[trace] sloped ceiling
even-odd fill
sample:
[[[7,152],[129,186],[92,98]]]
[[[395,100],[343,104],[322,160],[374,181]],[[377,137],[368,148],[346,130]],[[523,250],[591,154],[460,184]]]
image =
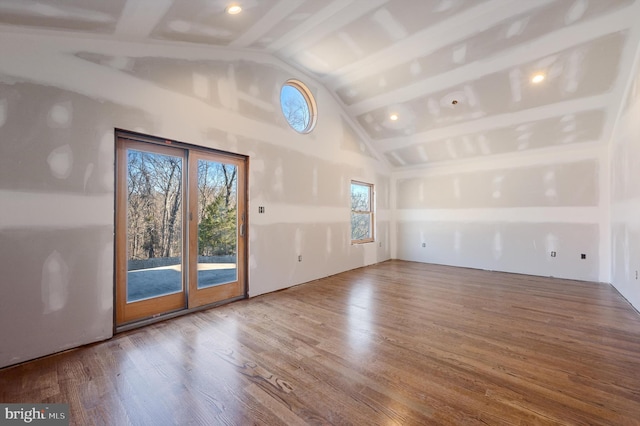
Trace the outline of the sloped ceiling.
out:
[[[120,39],[185,42],[270,53],[315,78],[331,90],[377,153],[397,169],[420,167],[484,156],[608,140],[619,110],[621,93],[638,40],[640,6],[634,0],[239,0],[0,0],[0,25],[99,34]],[[241,5],[244,12],[231,16],[224,11],[232,2]],[[546,79],[538,85],[530,82],[535,73],[543,73]]]

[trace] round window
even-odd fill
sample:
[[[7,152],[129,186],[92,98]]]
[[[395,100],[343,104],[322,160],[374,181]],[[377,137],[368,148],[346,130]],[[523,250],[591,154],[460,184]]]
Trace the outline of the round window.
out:
[[[287,121],[292,128],[300,133],[308,133],[312,131],[315,125],[317,116],[315,100],[307,87],[301,82],[297,80],[289,80],[282,86],[280,97],[281,109]]]

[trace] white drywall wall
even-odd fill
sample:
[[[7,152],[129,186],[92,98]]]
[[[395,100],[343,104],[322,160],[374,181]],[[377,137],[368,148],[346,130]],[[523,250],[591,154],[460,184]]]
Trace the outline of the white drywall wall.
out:
[[[636,309],[640,310],[640,155],[640,48],[636,56],[636,61],[630,84],[625,97],[621,112],[611,143],[611,169],[612,175],[611,186],[612,272],[612,283],[620,292]]]
[[[483,269],[604,282],[608,279],[601,265],[601,227],[608,228],[603,211],[601,190],[602,168],[607,166],[606,145],[592,144],[588,147],[565,147],[559,150],[530,153],[525,156],[512,154],[454,164],[444,167],[393,173],[392,181],[396,247],[392,252],[393,258]]]
[[[375,158],[350,125],[331,95],[321,86],[269,56],[178,45],[135,44],[47,34],[3,33],[0,41],[0,268],[3,272],[0,297],[0,367],[110,337],[113,330],[114,128],[120,128],[250,156],[249,195],[249,295],[254,296],[390,258],[388,175],[383,164]],[[305,81],[316,96],[319,112],[317,127],[310,135],[301,135],[290,129],[279,108],[280,86],[291,77]],[[377,185],[377,233],[384,238],[375,243],[352,246],[350,242],[350,181],[355,178]],[[258,215],[258,206],[265,206],[265,213]]]

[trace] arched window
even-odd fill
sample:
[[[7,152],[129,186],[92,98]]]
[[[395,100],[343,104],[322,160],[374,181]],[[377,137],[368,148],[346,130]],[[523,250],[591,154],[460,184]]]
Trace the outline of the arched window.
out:
[[[307,87],[301,82],[297,80],[291,79],[284,84],[281,90],[280,100],[282,112],[290,126],[299,133],[305,134],[311,132],[315,126],[317,114],[315,99]]]

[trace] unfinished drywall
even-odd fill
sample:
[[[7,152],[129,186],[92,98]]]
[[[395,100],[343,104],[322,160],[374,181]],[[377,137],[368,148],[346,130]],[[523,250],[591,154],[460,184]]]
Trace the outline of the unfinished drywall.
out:
[[[501,158],[431,170],[419,170],[394,174],[393,184],[395,227],[397,246],[393,257],[408,260],[528,274],[597,281],[603,280],[606,275],[600,260],[601,245],[601,169],[606,163],[605,151],[600,147],[589,152],[575,148],[556,153],[553,159],[543,155]]]
[[[0,322],[6,325],[0,332],[0,367],[112,336],[113,323],[114,128],[121,128],[249,156],[249,294],[253,296],[390,258],[389,225],[389,174],[353,129],[328,91],[271,57],[228,51],[207,51],[185,46],[153,46],[65,37],[5,33],[0,40],[3,59],[0,64],[0,224],[0,270],[4,271],[0,293]],[[384,238],[376,243],[352,246],[350,242],[350,179],[375,183],[379,201],[377,232]],[[279,87],[289,78],[302,78],[315,94],[320,111],[315,131],[303,136],[290,129],[279,108]],[[258,214],[258,206],[265,206],[265,213]]]
[[[503,154],[553,147],[559,145],[587,143],[599,140],[602,136],[606,113],[605,109],[575,112],[552,117],[513,123],[512,119],[507,127],[502,122],[498,127],[488,128],[475,133],[466,133],[459,135],[455,132],[450,133],[450,137],[436,139],[389,151],[385,154],[388,161],[395,166],[414,166],[426,163],[444,162],[483,156]]]
[[[392,178],[393,237],[392,256],[403,259],[538,275],[607,282],[611,281],[610,168],[608,144],[638,43],[637,15],[638,1],[595,2],[581,1],[517,2],[519,6],[530,7],[499,21],[497,10],[487,16],[485,28],[445,43],[419,57],[405,55],[404,61],[377,73],[351,72],[336,91],[379,149],[396,169]],[[543,81],[534,82],[532,77],[539,73]]]
[[[84,0],[49,0],[45,2],[29,0],[4,0],[0,6],[0,24],[25,26],[36,25],[62,29],[88,31],[102,33],[112,33],[117,25],[118,19],[124,8],[126,0],[115,0],[107,2],[88,2]]]
[[[611,206],[612,248],[612,283],[635,308],[640,310],[640,175],[640,105],[640,50],[638,50],[633,74],[627,91],[619,120],[611,144],[611,171],[612,175]]]
[[[358,116],[359,122],[372,139],[384,139],[419,134],[435,129],[489,116],[533,109],[557,101],[568,101],[597,95],[610,90],[616,80],[622,51],[628,36],[626,32],[618,32],[540,57],[536,57],[509,69],[503,69],[476,79],[417,98],[372,110]],[[548,70],[547,83],[543,86],[530,85],[529,76],[541,69]],[[403,120],[390,121],[389,116],[395,110]],[[457,101],[457,105],[452,105],[453,100]]]
[[[464,65],[486,60],[501,51],[514,53],[514,49],[524,46],[552,32],[580,25],[627,7],[632,4],[634,0],[592,1],[584,0],[572,1],[562,0],[560,1],[529,3],[530,10],[518,12],[506,19],[499,20],[493,25],[486,25],[469,36],[457,39],[462,31],[451,31],[446,35],[455,41],[434,50],[433,46],[437,46],[445,40],[438,40],[425,46],[422,53],[398,64],[393,64],[382,72],[356,78],[347,85],[338,87],[336,91],[341,100],[347,105],[352,105],[383,94],[454,70]],[[464,6],[479,6],[478,2],[466,2]],[[429,17],[438,15],[426,12]],[[416,11],[408,7],[415,16]],[[423,7],[428,7],[426,1]]]

